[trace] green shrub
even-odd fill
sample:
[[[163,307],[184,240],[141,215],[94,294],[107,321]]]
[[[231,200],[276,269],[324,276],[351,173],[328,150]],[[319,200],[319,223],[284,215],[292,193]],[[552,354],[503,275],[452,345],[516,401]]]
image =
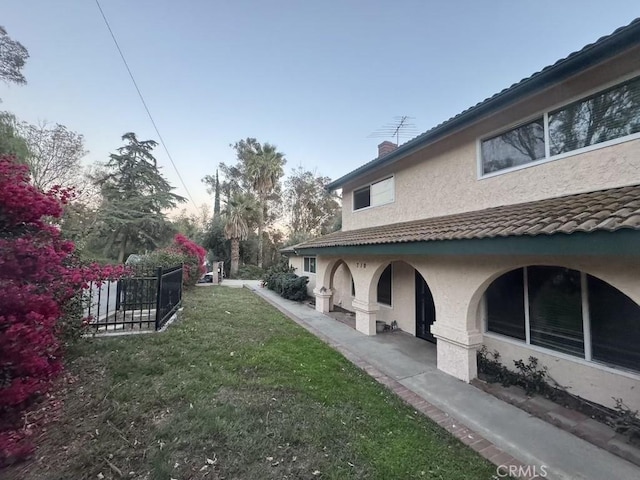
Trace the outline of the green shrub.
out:
[[[251,280],[256,280],[261,279],[265,276],[265,271],[261,268],[257,266],[253,265],[244,265],[238,269],[236,277],[240,279]]]
[[[308,277],[304,276],[300,277],[294,273],[294,268],[288,265],[288,259],[284,260],[270,268],[265,274],[263,278],[267,287],[280,295],[284,298],[296,301],[303,301],[308,297],[307,290]]]
[[[268,269],[265,273],[263,277],[264,282],[266,283],[267,287],[275,291],[278,291],[274,288],[274,283],[279,275],[287,273],[292,273],[296,270],[293,267],[289,266],[288,259],[284,256],[280,261]]]
[[[309,279],[305,276],[300,277],[293,273],[282,275],[282,291],[280,294],[283,298],[295,301],[303,301],[308,297],[307,286]]]

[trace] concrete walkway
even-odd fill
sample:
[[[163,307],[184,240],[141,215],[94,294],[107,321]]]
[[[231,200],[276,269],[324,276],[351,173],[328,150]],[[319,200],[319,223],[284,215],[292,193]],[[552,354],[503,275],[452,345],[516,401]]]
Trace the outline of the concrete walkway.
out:
[[[516,465],[529,474],[521,478],[585,479],[600,480],[640,480],[640,468],[620,458],[490,395],[436,369],[436,351],[434,345],[401,332],[394,332],[368,337],[331,318],[316,311],[303,304],[286,300],[250,281],[248,287],[291,318],[344,354],[347,358],[393,390],[406,401],[441,425],[497,465]],[[497,478],[505,477],[506,468],[497,471]]]

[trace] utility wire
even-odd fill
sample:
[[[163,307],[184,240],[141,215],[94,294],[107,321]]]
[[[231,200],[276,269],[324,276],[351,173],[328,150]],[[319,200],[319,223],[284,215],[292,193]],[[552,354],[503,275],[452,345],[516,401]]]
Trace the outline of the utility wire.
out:
[[[140,89],[136,81],[111,27],[105,14],[98,0],[95,0],[97,6],[114,43],[124,64],[146,112],[153,126],[162,146],[168,157],[177,175],[191,202],[197,210],[198,208],[181,175],[169,151],[149,109]]]

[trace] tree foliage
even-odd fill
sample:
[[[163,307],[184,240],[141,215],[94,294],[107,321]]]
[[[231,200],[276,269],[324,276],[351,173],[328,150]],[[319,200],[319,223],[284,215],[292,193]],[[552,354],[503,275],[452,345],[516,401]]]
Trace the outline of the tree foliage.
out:
[[[58,227],[51,223],[51,219],[59,219],[71,196],[68,190],[56,188],[45,194],[31,184],[27,166],[18,164],[14,157],[0,156],[0,288],[3,298],[0,304],[0,466],[17,460],[28,454],[33,446],[26,439],[25,412],[51,388],[53,380],[62,369],[61,354],[61,337],[64,333],[62,321],[71,301],[79,295],[89,282],[117,278],[126,272],[123,268],[100,267],[96,265],[83,266],[74,253],[74,244],[62,238]],[[65,319],[79,326],[81,318]]]
[[[263,232],[271,220],[269,214],[271,209],[269,201],[280,200],[280,180],[284,174],[283,168],[286,161],[283,153],[279,152],[276,146],[269,143],[262,144],[254,138],[248,137],[237,142],[231,146],[236,152],[237,164],[229,166],[221,162],[220,167],[225,177],[222,189],[228,198],[236,192],[249,193],[256,197],[258,205],[258,243],[257,262],[259,267],[263,265],[264,243]],[[205,178],[205,182],[212,184],[211,176]]]
[[[171,222],[176,231],[182,234],[193,241],[199,244],[204,244],[211,217],[211,212],[210,207],[206,204],[202,204],[196,213],[188,213],[187,209],[183,208],[172,220]]]
[[[295,169],[285,183],[284,203],[288,214],[289,222],[290,238],[297,243],[301,241],[333,231],[337,218],[341,214],[339,198],[325,188],[330,181],[329,177],[323,177],[300,167]]]
[[[171,245],[167,247],[160,249],[143,256],[140,265],[144,267],[162,267],[166,268],[175,266],[181,264],[183,265],[183,285],[188,286],[194,286],[200,278],[205,272],[204,264],[206,255],[205,249],[182,234],[176,234]]]
[[[240,193],[236,193],[232,197],[228,198],[226,203],[225,208],[222,212],[223,230],[226,238],[231,241],[231,266],[230,271],[232,276],[236,275],[238,271],[240,254],[240,241],[248,238],[250,221],[255,210],[255,203],[252,197],[248,195]]]
[[[87,153],[84,148],[84,136],[68,129],[64,125],[56,124],[51,126],[44,122],[34,125],[23,122],[19,128],[20,135],[26,142],[29,153],[26,161],[30,168],[32,181],[35,186],[43,190],[47,190],[55,185],[67,187],[73,186],[77,187],[82,180],[82,167],[80,161]]]
[[[20,163],[26,163],[29,155],[29,151],[26,140],[20,135],[19,126],[15,116],[8,112],[0,112],[0,155],[14,156]]]
[[[96,184],[100,187],[103,198],[101,207],[100,224],[101,235],[107,240],[104,249],[105,256],[109,256],[113,248],[117,248],[117,258],[120,263],[124,260],[126,254],[142,249],[155,249],[171,230],[164,212],[186,199],[172,193],[173,188],[160,172],[152,152],[157,143],[152,140],[139,141],[135,134],[130,132],[123,135],[122,139],[127,143],[118,149],[118,153],[112,154],[105,166],[105,171],[96,178]]]
[[[7,83],[26,84],[26,79],[23,74],[22,70],[29,56],[27,49],[19,42],[11,39],[4,27],[0,26],[0,79]]]

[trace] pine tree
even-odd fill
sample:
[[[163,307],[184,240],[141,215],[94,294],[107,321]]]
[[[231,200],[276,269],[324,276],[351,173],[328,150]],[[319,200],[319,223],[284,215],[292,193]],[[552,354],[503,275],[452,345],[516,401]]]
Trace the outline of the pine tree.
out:
[[[118,248],[117,260],[122,263],[126,254],[140,248],[155,248],[163,237],[170,233],[164,210],[173,208],[180,202],[184,202],[184,198],[172,193],[173,188],[161,174],[152,152],[157,143],[152,140],[139,141],[134,133],[128,132],[122,138],[127,144],[117,149],[118,153],[111,154],[104,173],[95,181],[100,187],[103,198],[101,213],[101,234],[107,240],[103,250],[108,257],[113,248]]]

